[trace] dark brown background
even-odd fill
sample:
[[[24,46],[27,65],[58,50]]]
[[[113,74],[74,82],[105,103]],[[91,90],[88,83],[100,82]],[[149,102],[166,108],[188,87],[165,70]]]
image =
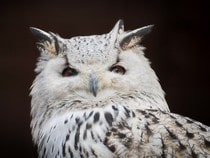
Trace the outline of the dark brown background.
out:
[[[158,74],[161,83],[166,93],[166,97],[172,112],[188,116],[204,123],[210,125],[209,107],[210,97],[210,80],[209,76],[210,72],[209,66],[210,48],[210,20],[209,7],[207,3],[203,1],[181,0],[142,0],[135,1],[129,0],[113,1],[97,0],[89,0],[83,1],[79,0],[71,1],[60,1],[46,0],[26,1],[21,0],[17,1],[2,1],[0,7],[0,50],[0,101],[1,99],[0,108],[0,157],[21,157],[36,158],[36,150],[31,141],[30,128],[30,104],[29,89],[35,75],[33,71],[36,59],[39,54],[35,46],[35,41],[29,31],[29,26],[33,26],[58,33],[62,36],[67,38],[72,36],[98,34],[109,32],[117,20],[121,18],[125,20],[125,29],[133,29],[150,24],[156,24],[153,32],[144,40],[144,44],[147,48],[146,55],[152,62],[152,66]]]

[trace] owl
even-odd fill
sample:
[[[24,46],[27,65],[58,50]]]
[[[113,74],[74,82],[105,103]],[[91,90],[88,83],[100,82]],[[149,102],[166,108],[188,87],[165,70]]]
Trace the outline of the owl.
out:
[[[124,31],[123,21],[119,20],[110,32],[102,35],[80,36],[65,39],[54,33],[50,32],[46,32],[36,28],[30,28],[32,33],[37,40],[37,45],[41,54],[39,58],[35,69],[36,77],[31,88],[31,126],[33,141],[37,146],[38,150],[38,154],[40,158],[126,158],[163,157],[171,158],[175,157],[196,158],[203,158],[210,157],[210,128],[203,124],[187,117],[171,113],[167,104],[163,91],[156,75],[152,69],[149,61],[144,55],[144,48],[141,44],[144,37],[151,32],[153,25],[146,26],[135,30],[128,31]]]

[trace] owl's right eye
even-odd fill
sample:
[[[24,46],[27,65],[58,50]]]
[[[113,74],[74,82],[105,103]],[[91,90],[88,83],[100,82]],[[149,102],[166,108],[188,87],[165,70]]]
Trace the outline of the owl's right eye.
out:
[[[67,67],[63,70],[62,75],[64,77],[68,77],[77,75],[78,73],[75,69],[68,67]]]
[[[126,71],[125,68],[119,65],[115,65],[111,67],[110,70],[112,72],[117,73],[123,75],[124,75]]]

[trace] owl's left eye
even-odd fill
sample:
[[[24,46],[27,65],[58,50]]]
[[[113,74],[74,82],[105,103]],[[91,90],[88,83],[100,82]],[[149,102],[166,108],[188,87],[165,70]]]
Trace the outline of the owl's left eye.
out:
[[[126,71],[125,68],[119,65],[115,65],[111,67],[110,70],[112,72],[117,73],[123,75],[124,75]]]
[[[78,74],[78,73],[75,69],[68,67],[67,67],[63,70],[62,75],[64,77],[74,76]]]

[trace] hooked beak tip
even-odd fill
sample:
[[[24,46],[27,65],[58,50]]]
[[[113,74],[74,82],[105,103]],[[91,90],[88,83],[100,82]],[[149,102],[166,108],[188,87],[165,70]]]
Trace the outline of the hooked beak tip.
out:
[[[93,92],[94,97],[96,97],[97,96],[97,92]]]

